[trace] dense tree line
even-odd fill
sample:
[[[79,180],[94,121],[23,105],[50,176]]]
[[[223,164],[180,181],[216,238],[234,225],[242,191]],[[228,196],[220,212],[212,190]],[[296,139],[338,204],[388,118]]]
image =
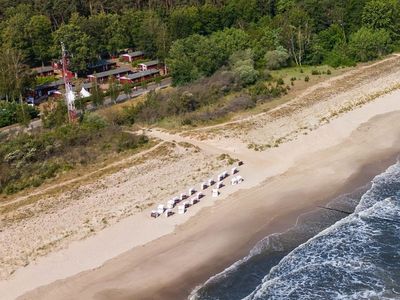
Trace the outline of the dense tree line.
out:
[[[85,69],[87,65],[102,57],[116,55],[120,50],[128,47],[145,51],[149,57],[156,57],[167,63],[172,73],[175,84],[183,84],[205,76],[209,76],[223,66],[229,65],[230,56],[239,51],[249,50],[252,54],[252,64],[234,67],[238,72],[255,74],[251,69],[275,68],[288,64],[329,64],[333,66],[348,65],[376,58],[393,50],[398,45],[400,29],[398,0],[196,0],[137,1],[125,0],[48,0],[20,1],[0,0],[0,39],[3,53],[11,52],[11,56],[18,58],[18,69],[24,70],[22,61],[30,66],[42,65],[60,56],[60,41],[64,42],[71,56],[71,70],[76,71]],[[5,72],[15,79],[0,79],[0,85],[2,96],[17,99],[20,95],[21,82],[28,84],[22,72]],[[17,67],[9,64],[2,69]],[[7,87],[7,82],[14,82]]]

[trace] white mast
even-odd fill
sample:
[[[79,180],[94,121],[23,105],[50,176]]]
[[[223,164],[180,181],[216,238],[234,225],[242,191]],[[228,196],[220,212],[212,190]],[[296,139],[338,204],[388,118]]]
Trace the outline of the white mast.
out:
[[[67,105],[69,122],[73,122],[76,121],[77,113],[76,114],[75,101],[75,95],[72,89],[72,86],[70,81],[68,77],[67,61],[67,57],[65,47],[63,42],[61,42],[62,54],[62,73],[65,86],[65,100]]]

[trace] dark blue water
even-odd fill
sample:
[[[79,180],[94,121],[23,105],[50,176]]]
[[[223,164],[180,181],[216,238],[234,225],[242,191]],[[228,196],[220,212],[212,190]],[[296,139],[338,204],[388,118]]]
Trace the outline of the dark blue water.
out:
[[[400,164],[396,164],[374,179],[370,185],[351,194],[343,196],[331,202],[330,207],[345,211],[354,211],[354,213],[344,218],[342,213],[321,209],[304,215],[299,218],[297,226],[284,233],[272,235],[259,242],[249,255],[223,272],[211,278],[191,295],[191,299],[229,300],[244,299],[248,300],[277,299],[400,299]]]

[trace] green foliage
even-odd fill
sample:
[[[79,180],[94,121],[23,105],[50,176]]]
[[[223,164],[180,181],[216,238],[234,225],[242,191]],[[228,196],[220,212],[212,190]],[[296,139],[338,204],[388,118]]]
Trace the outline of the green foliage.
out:
[[[53,33],[54,45],[52,50],[55,57],[59,56],[60,50],[60,45],[62,41],[66,45],[66,49],[70,55],[70,63],[69,67],[72,71],[77,72],[81,70],[85,70],[88,64],[94,62],[96,59],[96,53],[91,45],[91,39],[86,33],[82,32],[80,28],[76,25],[71,23],[62,25]]]
[[[95,106],[102,106],[104,103],[105,97],[103,92],[99,85],[95,82],[92,89],[92,94],[90,97],[90,98],[92,102]]]
[[[379,57],[390,52],[391,50],[391,40],[389,32],[383,29],[375,30],[363,27],[355,33],[351,35],[349,44],[350,52],[355,59],[359,61],[366,61],[374,59]]]
[[[213,33],[208,37],[201,36],[197,34],[192,35],[188,38],[177,40],[171,47],[169,54],[169,59],[167,62],[175,85],[180,85],[191,82],[203,76],[210,76],[223,65],[227,63],[230,56],[235,52],[239,50],[245,49],[248,43],[249,36],[243,30],[237,29],[227,29]]]
[[[144,50],[148,58],[157,58],[167,63],[174,85],[181,86],[212,75],[219,70],[230,67],[237,83],[243,86],[254,84],[260,77],[259,70],[276,69],[295,64],[300,67],[304,64],[318,65],[324,63],[334,67],[354,65],[357,61],[367,61],[388,53],[400,42],[400,27],[399,2],[395,0],[246,0],[202,1],[114,1],[55,1],[45,0],[35,1],[21,0],[13,1],[0,1],[0,12],[1,16],[0,37],[2,44],[0,59],[0,96],[5,99],[22,101],[27,91],[33,84],[26,66],[46,65],[52,59],[60,59],[60,41],[64,42],[71,59],[70,69],[75,72],[85,71],[87,65],[103,57],[117,55],[123,49]],[[247,59],[233,67],[229,59],[234,52],[251,48],[253,55],[251,64]],[[92,98],[94,105],[101,105],[103,95],[98,92]],[[115,99],[114,89],[107,92]]]
[[[108,94],[113,102],[116,103],[116,101],[120,93],[120,89],[116,80],[114,79],[112,79],[109,84],[108,93]]]
[[[369,28],[377,30],[380,29],[384,29],[393,34],[399,34],[399,19],[400,15],[399,6],[399,2],[395,0],[372,0],[367,2],[363,10],[362,15],[362,19],[363,25]]]
[[[54,101],[46,103],[43,107],[41,114],[41,119],[44,127],[46,128],[50,128],[59,127],[67,123],[68,121],[67,107],[64,101]]]
[[[0,101],[0,127],[8,126],[17,123],[21,123],[25,125],[30,120],[37,117],[39,113],[37,109],[26,104],[20,104],[16,102],[12,102]]]
[[[51,35],[52,29],[52,25],[48,17],[41,15],[32,16],[27,27],[28,32],[27,33],[31,42],[32,56],[36,63],[44,64],[44,63],[50,61],[51,55],[49,48],[49,38]]]
[[[324,61],[324,63],[335,68],[341,66],[354,66],[355,64],[355,60],[347,53],[349,52],[346,47],[337,47],[331,51],[326,54]]]
[[[269,51],[267,51],[264,58],[266,62],[266,67],[271,70],[274,70],[279,69],[287,65],[287,64],[289,57],[287,50],[282,47],[280,47],[275,50]]]
[[[230,58],[230,62],[231,68],[233,72],[239,79],[242,86],[247,86],[255,83],[259,75],[258,71],[254,69],[254,63],[253,59],[254,55],[253,51],[250,49],[245,49],[247,50],[238,51],[232,54]]]
[[[8,140],[3,140],[0,146],[0,194],[12,194],[27,188],[39,186],[47,180],[56,176],[65,170],[95,162],[107,155],[140,147],[148,142],[148,138],[144,136],[125,133],[120,126],[109,125],[100,116],[93,114],[86,114],[81,124],[63,125],[51,130],[46,130],[33,134],[21,134]]]

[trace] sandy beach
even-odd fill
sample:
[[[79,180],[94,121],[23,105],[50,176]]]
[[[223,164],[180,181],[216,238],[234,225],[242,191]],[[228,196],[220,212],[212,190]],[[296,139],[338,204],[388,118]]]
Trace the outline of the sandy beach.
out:
[[[185,299],[195,287],[247,254],[257,241],[270,234],[284,231],[294,225],[299,215],[326,203],[335,197],[365,184],[395,162],[400,152],[400,91],[395,87],[400,83],[398,70],[393,71],[374,85],[373,78],[366,79],[351,89],[332,94],[321,102],[308,103],[300,109],[297,102],[308,97],[306,93],[285,107],[292,105],[298,109],[286,117],[275,118],[271,113],[248,121],[216,128],[208,138],[204,138],[204,131],[193,134],[172,134],[153,129],[147,133],[170,146],[164,155],[170,159],[155,159],[133,165],[98,182],[80,187],[83,191],[72,204],[64,204],[63,200],[73,198],[77,194],[67,194],[53,197],[51,211],[43,216],[37,204],[31,210],[37,221],[26,218],[14,226],[2,220],[5,228],[0,234],[2,245],[1,252],[8,254],[10,266],[19,258],[14,251],[19,247],[27,247],[34,238],[19,241],[17,231],[25,230],[33,235],[45,224],[48,231],[39,230],[42,237],[50,233],[56,236],[67,230],[72,232],[67,243],[59,244],[42,255],[30,256],[9,276],[0,282],[0,293],[4,299],[119,299]],[[149,216],[149,210],[158,203],[230,167],[227,162],[217,159],[222,153],[246,162],[239,172],[246,180],[239,186],[226,186],[217,200],[211,199],[209,189],[201,203],[189,209],[188,214],[153,220]],[[54,227],[58,215],[70,226]],[[41,246],[40,242],[26,252],[31,253]],[[262,151],[256,151],[249,144],[259,145]],[[308,94],[315,98],[315,92],[322,93],[318,88]],[[150,194],[158,183],[159,191]],[[393,64],[399,64],[398,58],[394,58]],[[105,216],[108,224],[101,222]],[[93,209],[97,213],[93,219]],[[199,169],[203,172],[190,172]]]

